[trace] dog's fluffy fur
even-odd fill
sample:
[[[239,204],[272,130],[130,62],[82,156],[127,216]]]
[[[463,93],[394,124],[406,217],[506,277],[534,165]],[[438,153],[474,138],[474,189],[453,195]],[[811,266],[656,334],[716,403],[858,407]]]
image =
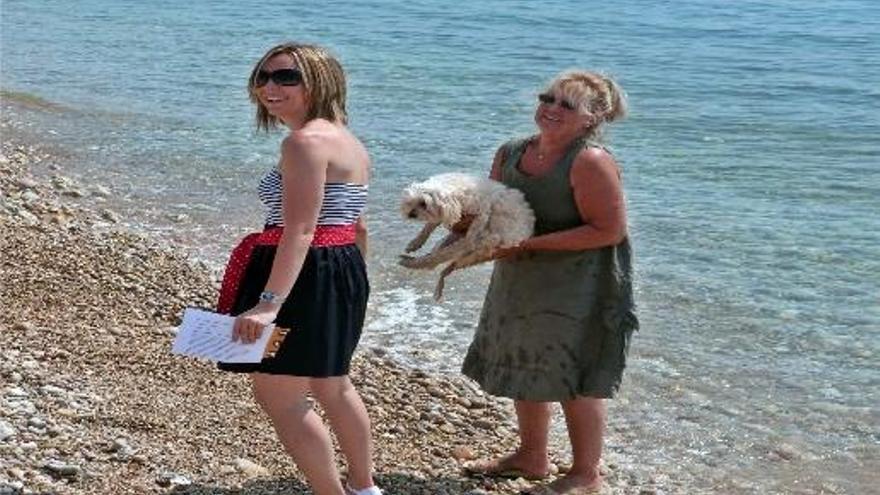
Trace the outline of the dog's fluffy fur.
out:
[[[442,296],[445,277],[455,270],[490,260],[495,249],[513,247],[533,234],[535,216],[521,192],[493,180],[462,173],[448,173],[433,176],[423,182],[412,184],[404,190],[401,206],[401,212],[405,218],[418,220],[425,223],[423,229],[406,247],[407,254],[421,248],[436,228],[442,225],[449,230],[449,234],[428,253],[422,256],[401,255],[400,264],[408,268],[431,269],[442,263],[452,261],[442,271],[435,290],[435,297],[438,301]],[[467,218],[473,219],[466,232],[460,233],[452,231],[455,225]]]

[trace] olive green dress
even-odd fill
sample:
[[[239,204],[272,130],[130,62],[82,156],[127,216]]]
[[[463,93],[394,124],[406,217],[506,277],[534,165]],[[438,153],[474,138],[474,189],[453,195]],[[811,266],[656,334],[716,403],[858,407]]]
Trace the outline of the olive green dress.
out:
[[[619,388],[631,335],[638,327],[633,298],[631,248],[627,237],[619,245],[582,251],[529,251],[496,261],[476,333],[466,356],[462,371],[490,394],[521,400],[544,401],[560,401],[582,396],[610,398]],[[501,173],[504,184],[522,191],[536,214],[535,235],[573,228],[583,224],[575,203],[570,181],[570,170],[575,157],[585,146],[599,146],[587,140],[578,140],[545,176],[528,176],[517,167],[530,139],[518,139],[504,145]]]

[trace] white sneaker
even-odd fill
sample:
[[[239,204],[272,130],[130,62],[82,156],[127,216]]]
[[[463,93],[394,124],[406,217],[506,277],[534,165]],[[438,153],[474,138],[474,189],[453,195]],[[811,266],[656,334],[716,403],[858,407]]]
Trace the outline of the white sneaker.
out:
[[[374,485],[360,490],[355,490],[349,486],[346,486],[346,491],[351,495],[383,495],[382,491],[378,487]]]

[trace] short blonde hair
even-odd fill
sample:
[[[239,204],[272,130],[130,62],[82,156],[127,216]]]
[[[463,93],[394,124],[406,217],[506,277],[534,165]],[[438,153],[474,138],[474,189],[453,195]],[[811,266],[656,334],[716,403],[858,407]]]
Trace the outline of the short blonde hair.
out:
[[[550,82],[545,92],[559,96],[573,103],[580,114],[592,114],[596,119],[593,125],[585,131],[587,136],[598,135],[603,124],[624,118],[627,112],[627,105],[626,96],[621,87],[611,78],[601,73],[581,70],[573,70],[562,73]]]
[[[257,96],[256,78],[266,62],[277,55],[286,54],[293,58],[297,68],[302,72],[304,89],[309,103],[306,122],[320,117],[333,122],[348,123],[346,107],[346,80],[344,71],[338,60],[321,46],[288,42],[273,47],[266,52],[253,68],[248,81],[248,90],[250,99],[256,106],[256,122],[258,129],[268,131],[279,126],[279,119],[269,113],[267,108],[262,104]]]

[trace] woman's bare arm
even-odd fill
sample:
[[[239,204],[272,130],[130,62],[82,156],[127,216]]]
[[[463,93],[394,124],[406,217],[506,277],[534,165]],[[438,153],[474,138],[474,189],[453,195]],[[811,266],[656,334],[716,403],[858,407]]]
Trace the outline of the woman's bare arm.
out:
[[[587,148],[578,154],[572,167],[570,177],[576,205],[584,224],[577,227],[530,238],[521,244],[521,249],[532,250],[553,250],[574,251],[599,248],[618,244],[626,237],[626,218],[625,201],[618,166],[610,154],[600,148]]]

